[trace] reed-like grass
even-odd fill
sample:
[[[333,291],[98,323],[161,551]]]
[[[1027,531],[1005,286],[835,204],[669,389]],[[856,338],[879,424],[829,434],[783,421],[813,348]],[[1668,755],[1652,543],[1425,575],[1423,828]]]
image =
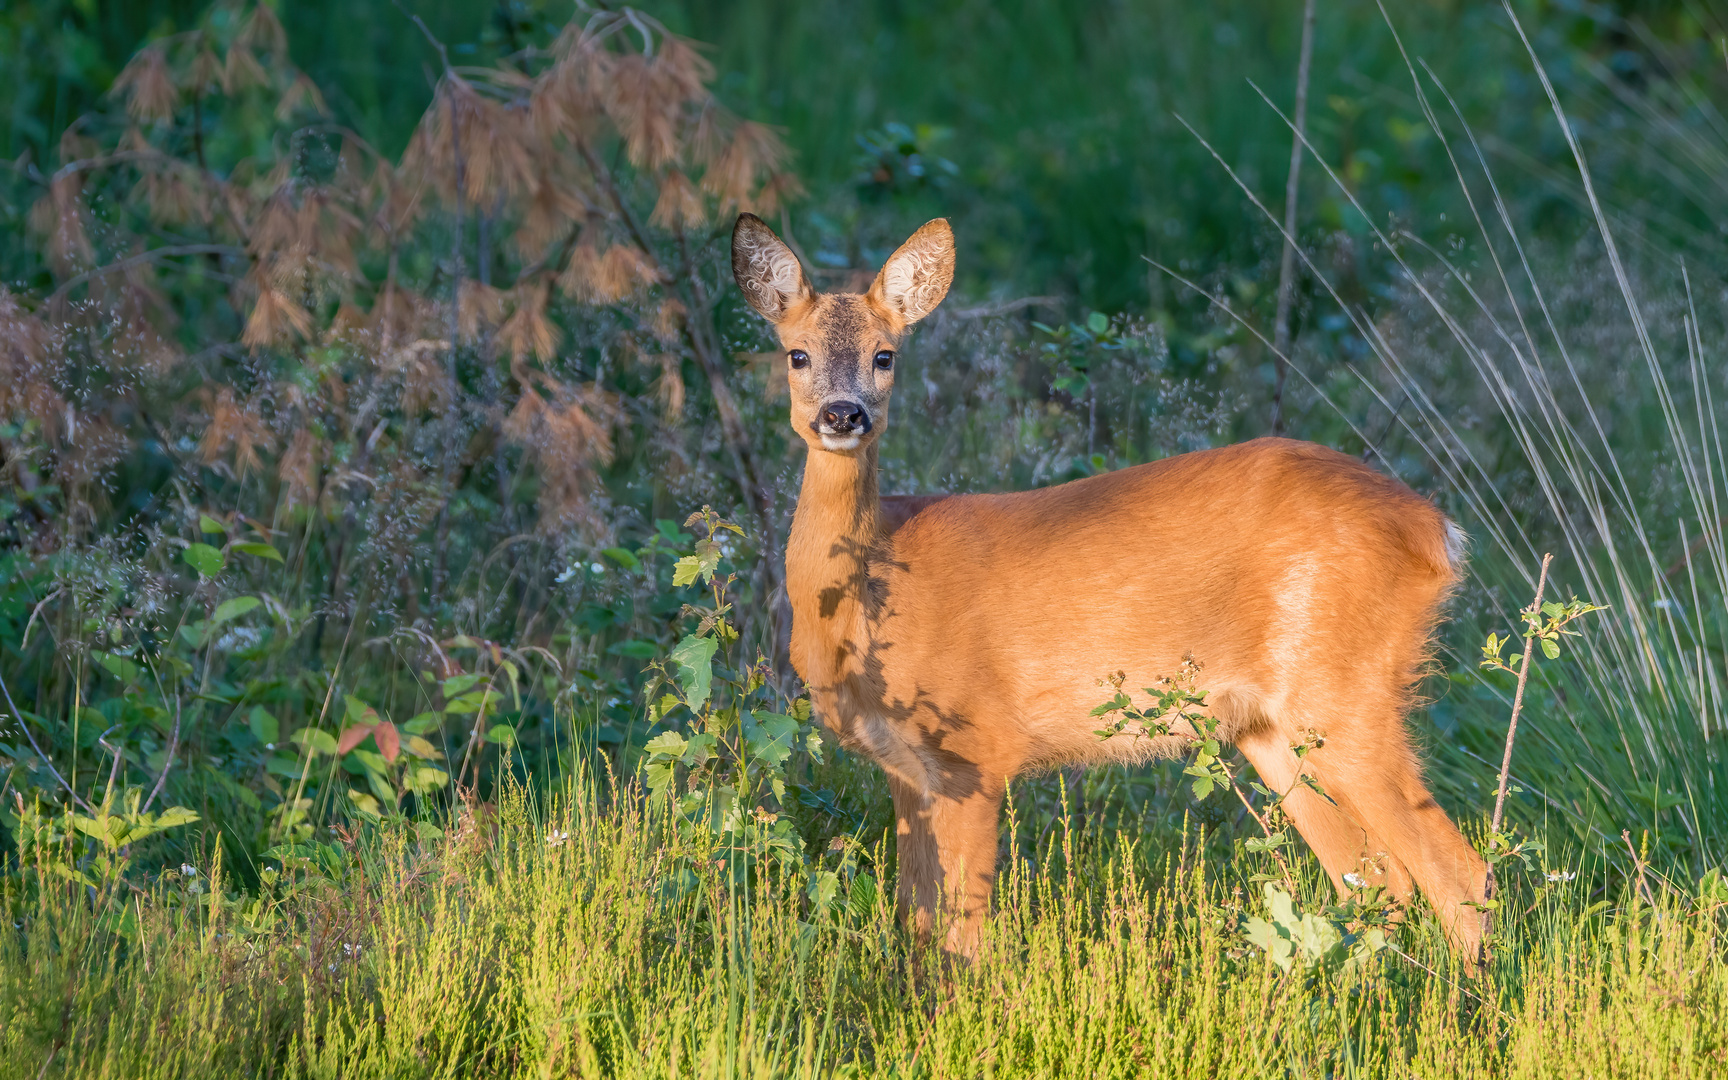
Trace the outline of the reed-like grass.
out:
[[[1508,946],[1480,980],[1460,977],[1430,921],[1418,913],[1381,958],[1359,972],[1282,973],[1235,932],[1253,856],[1207,858],[1202,837],[1058,816],[1037,859],[1010,859],[983,949],[971,966],[950,967],[909,947],[880,891],[837,916],[811,917],[799,888],[771,877],[749,886],[729,881],[706,856],[673,841],[657,815],[626,794],[576,785],[547,800],[512,791],[494,815],[470,819],[429,843],[402,832],[354,842],[327,881],[289,873],[259,906],[227,891],[218,867],[204,867],[200,895],[178,876],[133,901],[137,928],[125,935],[97,927],[82,891],[47,877],[0,944],[0,1074],[7,1076],[157,1077],[956,1076],[1710,1077],[1728,1067],[1724,905],[1661,892],[1655,908],[1602,880],[1599,865],[1562,886],[1514,887],[1521,903],[1504,925]],[[682,860],[695,867],[701,885],[682,897],[666,889],[669,868]],[[1309,907],[1321,902],[1325,883],[1310,865],[1302,886]]]

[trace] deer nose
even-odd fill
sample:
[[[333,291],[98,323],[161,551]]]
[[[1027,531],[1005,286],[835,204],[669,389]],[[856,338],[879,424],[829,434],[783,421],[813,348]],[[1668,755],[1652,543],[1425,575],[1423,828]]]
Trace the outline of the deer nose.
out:
[[[836,434],[867,433],[870,429],[870,419],[862,406],[854,402],[841,400],[828,403],[821,410],[819,427],[823,433]]]

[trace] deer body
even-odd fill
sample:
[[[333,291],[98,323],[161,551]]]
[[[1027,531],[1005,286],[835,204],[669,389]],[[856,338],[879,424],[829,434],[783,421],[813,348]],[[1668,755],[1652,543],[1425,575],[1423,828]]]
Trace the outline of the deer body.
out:
[[[815,296],[764,225],[746,215],[734,235],[734,268],[749,300],[775,323],[790,354],[794,426],[811,446],[787,552],[786,583],[793,610],[792,658],[818,714],[846,745],[874,759],[889,776],[897,817],[901,905],[920,936],[942,927],[948,948],[970,952],[993,885],[1001,802],[1009,779],[1031,769],[1182,753],[1187,735],[1100,740],[1092,708],[1111,695],[1099,678],[1120,670],[1137,689],[1195,659],[1220,736],[1241,748],[1269,788],[1291,792],[1283,805],[1342,892],[1348,872],[1407,896],[1419,885],[1436,907],[1450,939],[1470,957],[1479,946],[1485,866],[1425,789],[1402,723],[1440,604],[1456,579],[1460,533],[1426,500],[1354,459],[1314,445],[1275,438],[1191,454],[1027,493],[953,496],[885,507],[878,490],[876,434],[886,420],[893,350],[907,326],[936,306],[952,275],[952,242],[945,223],[929,224],[892,258],[866,296]],[[1325,742],[1301,762],[1292,749],[1313,731]],[[1320,781],[1333,803],[1296,783],[1299,767]]]

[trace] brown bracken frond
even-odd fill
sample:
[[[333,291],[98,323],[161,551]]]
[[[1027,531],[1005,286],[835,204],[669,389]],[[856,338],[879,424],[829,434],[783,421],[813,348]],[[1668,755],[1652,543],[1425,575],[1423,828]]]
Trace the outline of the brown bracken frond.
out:
[[[251,279],[258,288],[258,296],[240,339],[246,347],[254,350],[264,348],[286,341],[292,336],[307,338],[312,336],[311,314],[270,283],[258,281],[259,276],[256,272]]]
[[[703,176],[703,189],[720,199],[725,209],[748,206],[759,175],[769,174],[778,169],[787,157],[787,151],[778,134],[768,126],[750,121],[743,121],[738,124],[724,150]]]
[[[64,277],[91,265],[96,257],[86,229],[86,213],[82,197],[83,173],[72,173],[54,178],[48,192],[35,202],[30,214],[30,224],[35,232],[46,238],[48,262],[57,275]]]
[[[315,84],[305,74],[299,73],[279,99],[275,112],[276,119],[283,122],[290,120],[298,110],[307,110],[321,116],[329,115],[323,96]]]
[[[35,419],[51,441],[67,411],[67,405],[53,385],[49,353],[54,341],[48,327],[20,304],[16,296],[0,285],[0,416],[10,419],[22,416]]]
[[[581,515],[594,480],[594,464],[611,462],[613,450],[610,428],[619,414],[609,395],[592,387],[569,387],[546,379],[553,401],[528,387],[505,421],[504,434],[527,450],[540,475],[541,528],[554,530]]]
[[[271,7],[263,3],[257,3],[233,43],[236,48],[265,51],[277,58],[285,56],[287,49],[286,33]]]
[[[470,344],[476,343],[484,332],[495,328],[502,317],[507,292],[471,279],[465,279],[462,283],[458,314],[458,329],[463,342]]]
[[[500,347],[508,352],[514,362],[518,363],[530,354],[543,363],[554,357],[560,333],[546,316],[547,288],[544,284],[532,283],[520,286],[510,294],[515,309],[498,331],[497,340]]]
[[[165,48],[160,44],[154,44],[138,52],[116,78],[110,91],[112,95],[125,97],[128,115],[139,122],[158,122],[172,120],[181,95],[169,71]]]
[[[289,507],[312,505],[317,497],[318,487],[318,451],[321,443],[310,429],[302,427],[296,431],[278,465],[278,475],[284,499]]]
[[[242,478],[252,469],[260,465],[259,449],[270,449],[274,444],[274,439],[268,428],[250,405],[239,405],[231,388],[221,387],[209,407],[210,421],[198,447],[200,459],[206,464],[215,464],[232,448],[236,473]]]
[[[670,230],[677,230],[705,224],[707,218],[705,202],[700,192],[684,172],[674,169],[668,171],[660,183],[659,196],[650,218],[651,224]]]
[[[251,49],[236,43],[226,54],[222,76],[223,93],[233,96],[249,88],[268,85],[269,77]]]

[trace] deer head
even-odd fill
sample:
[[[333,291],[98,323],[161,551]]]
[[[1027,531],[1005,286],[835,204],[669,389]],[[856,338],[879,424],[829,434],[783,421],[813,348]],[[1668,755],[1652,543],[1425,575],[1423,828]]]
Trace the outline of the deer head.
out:
[[[899,347],[908,328],[933,311],[947,293],[954,271],[953,235],[945,218],[926,223],[886,261],[867,294],[818,294],[811,288],[794,253],[757,216],[740,214],[733,233],[732,262],[735,278],[751,307],[774,324],[788,359],[792,426],[814,451],[859,454],[879,436],[885,425]]]

